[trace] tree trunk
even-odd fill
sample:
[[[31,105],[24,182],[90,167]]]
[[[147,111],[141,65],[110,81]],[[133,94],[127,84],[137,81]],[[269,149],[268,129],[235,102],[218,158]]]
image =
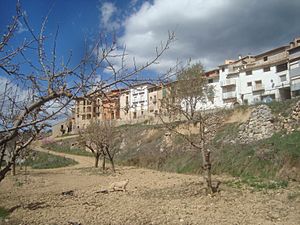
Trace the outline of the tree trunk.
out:
[[[207,189],[208,193],[212,193],[213,192],[211,176],[211,168],[210,155],[210,151],[205,149],[202,149],[203,166],[204,170],[204,178],[206,182],[207,186]]]
[[[5,177],[5,175],[11,170],[10,166],[11,168],[12,164],[13,163],[9,162],[8,163],[0,172],[0,184],[1,182]]]
[[[210,151],[206,149],[205,142],[205,136],[204,138],[205,132],[205,127],[204,122],[202,116],[200,119],[200,139],[201,143],[200,144],[202,156],[203,166],[204,172],[203,176],[205,181],[206,181],[207,187],[207,193],[211,193],[215,191],[214,190],[212,187],[211,172]]]
[[[106,159],[104,154],[102,164],[102,169],[104,172],[106,168],[105,163],[106,165]]]
[[[0,169],[1,171],[3,161],[4,159],[6,147],[6,145],[3,145],[0,149],[1,149],[0,164]]]
[[[95,168],[98,168],[99,160],[100,156],[101,155],[97,154],[95,156]]]
[[[16,174],[16,161],[14,160],[12,164],[12,175],[15,176]]]
[[[112,171],[115,172],[115,170],[114,161],[112,156],[109,151],[109,147],[106,147],[106,152],[108,156],[112,167]]]

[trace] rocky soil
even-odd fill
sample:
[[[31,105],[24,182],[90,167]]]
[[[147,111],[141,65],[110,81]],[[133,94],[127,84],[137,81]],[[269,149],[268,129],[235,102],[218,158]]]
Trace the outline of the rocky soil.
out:
[[[247,187],[233,188],[223,184],[235,178],[229,177],[217,177],[223,181],[220,193],[215,196],[205,196],[203,189],[204,185],[200,176],[168,173],[130,167],[117,167],[117,174],[102,173],[97,169],[89,167],[93,162],[92,158],[77,156],[71,156],[80,163],[73,167],[43,170],[30,170],[28,176],[20,175],[16,177],[9,177],[0,184],[0,206],[5,207],[13,211],[7,220],[0,222],[0,224],[114,224],[211,224],[281,224],[294,225],[299,224],[300,218],[300,188],[299,183],[291,183],[287,189],[261,191],[254,191]],[[130,179],[127,188],[127,192],[96,193],[107,188],[112,182]]]

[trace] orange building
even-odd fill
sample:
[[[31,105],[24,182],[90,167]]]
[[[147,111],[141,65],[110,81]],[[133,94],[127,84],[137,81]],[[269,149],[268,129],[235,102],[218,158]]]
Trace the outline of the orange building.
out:
[[[102,120],[113,120],[120,119],[120,95],[123,90],[119,89],[120,90],[113,90],[104,94],[103,93],[102,102]]]

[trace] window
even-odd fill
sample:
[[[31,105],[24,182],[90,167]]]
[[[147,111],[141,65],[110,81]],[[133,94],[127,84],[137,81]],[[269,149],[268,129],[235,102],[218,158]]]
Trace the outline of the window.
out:
[[[269,60],[268,59],[268,56],[266,56],[262,59],[265,61]]]
[[[84,115],[82,115],[82,120],[85,120],[86,116]]]
[[[85,107],[83,107],[83,112],[85,112]]]
[[[88,121],[90,118],[91,120],[91,115],[89,113],[87,116]]]
[[[247,86],[250,87],[252,86],[252,82],[247,82]]]
[[[263,69],[264,72],[269,72],[270,71],[270,67],[266,67],[264,68]]]
[[[281,77],[280,75],[280,81],[283,82],[287,81],[287,79],[286,75],[282,75]]]
[[[287,69],[287,63],[285,63],[283,64],[277,65],[276,68],[276,72],[278,73],[284,71],[288,70]]]
[[[226,71],[225,70],[224,66],[223,68],[222,66],[222,72]]]
[[[208,83],[213,83],[213,79],[208,79]]]
[[[248,70],[250,71],[246,71],[246,75],[252,75],[252,70]]]
[[[260,80],[256,81],[255,82],[256,87],[257,86],[262,85],[262,81]]]

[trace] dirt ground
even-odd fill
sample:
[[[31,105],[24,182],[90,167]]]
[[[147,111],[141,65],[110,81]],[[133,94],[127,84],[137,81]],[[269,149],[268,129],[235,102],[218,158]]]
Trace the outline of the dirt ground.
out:
[[[28,170],[28,175],[20,174],[15,177],[9,176],[0,184],[0,206],[14,209],[6,221],[0,221],[0,224],[112,224],[118,225],[123,224],[133,225],[138,224],[226,224],[230,225],[239,224],[279,224],[296,225],[300,224],[300,198],[290,198],[294,193],[299,194],[300,186],[296,183],[291,183],[287,189],[260,191],[254,191],[249,188],[232,188],[223,184],[220,193],[215,196],[206,196],[201,188],[204,187],[201,177],[194,175],[186,175],[162,172],[130,167],[117,167],[117,174],[103,173],[98,169],[92,168],[93,162],[92,158],[80,156],[69,156],[80,163],[72,167],[42,170]],[[112,182],[130,179],[126,192],[96,193],[108,187]],[[233,179],[232,177],[217,177],[222,181]],[[62,192],[72,191],[74,193],[62,195]],[[59,155],[66,155],[61,153],[55,153]]]

